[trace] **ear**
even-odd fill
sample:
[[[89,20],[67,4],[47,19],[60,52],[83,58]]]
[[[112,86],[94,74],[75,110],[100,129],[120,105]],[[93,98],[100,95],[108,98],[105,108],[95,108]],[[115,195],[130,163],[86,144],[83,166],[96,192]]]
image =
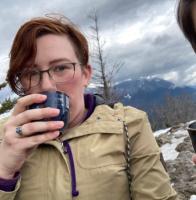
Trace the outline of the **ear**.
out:
[[[91,64],[90,66],[89,64],[85,66],[82,71],[83,73],[84,80],[83,83],[84,87],[87,87],[90,81],[92,74],[92,69]]]

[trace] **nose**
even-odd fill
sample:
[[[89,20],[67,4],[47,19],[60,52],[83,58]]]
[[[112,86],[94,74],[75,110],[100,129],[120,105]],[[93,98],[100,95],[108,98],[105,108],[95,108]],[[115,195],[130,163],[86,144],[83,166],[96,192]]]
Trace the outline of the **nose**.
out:
[[[43,72],[40,82],[40,88],[42,92],[45,91],[55,91],[57,90],[55,81],[51,78],[53,77],[50,77],[49,73],[45,72],[44,74]]]

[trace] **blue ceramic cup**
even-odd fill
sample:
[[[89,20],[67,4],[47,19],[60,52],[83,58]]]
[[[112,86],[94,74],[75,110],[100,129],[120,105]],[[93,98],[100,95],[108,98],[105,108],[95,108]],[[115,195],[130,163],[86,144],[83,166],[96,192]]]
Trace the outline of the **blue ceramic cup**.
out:
[[[47,96],[47,98],[44,102],[40,103],[36,103],[29,106],[29,109],[43,108],[47,107],[58,108],[60,111],[59,115],[55,117],[44,119],[41,121],[51,121],[49,120],[56,121],[64,121],[64,127],[59,130],[61,134],[67,126],[68,125],[69,115],[69,97],[64,93],[57,91],[47,91],[47,92],[40,93],[43,94]]]

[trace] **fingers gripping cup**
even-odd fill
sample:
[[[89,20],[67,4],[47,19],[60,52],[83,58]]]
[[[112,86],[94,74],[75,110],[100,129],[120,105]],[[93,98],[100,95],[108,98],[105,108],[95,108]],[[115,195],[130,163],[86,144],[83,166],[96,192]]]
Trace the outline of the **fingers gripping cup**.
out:
[[[196,153],[196,121],[194,121],[188,125],[187,129],[189,133],[189,135],[191,139],[193,147]]]
[[[42,119],[45,121],[51,121],[49,120],[56,121],[64,121],[64,127],[59,130],[61,135],[62,133],[67,126],[68,125],[69,115],[69,97],[64,93],[62,93],[58,91],[50,91],[41,93],[47,96],[47,98],[44,102],[40,103],[36,103],[29,106],[29,109],[43,108],[48,107],[56,108],[60,110],[60,112],[58,116],[47,119]]]

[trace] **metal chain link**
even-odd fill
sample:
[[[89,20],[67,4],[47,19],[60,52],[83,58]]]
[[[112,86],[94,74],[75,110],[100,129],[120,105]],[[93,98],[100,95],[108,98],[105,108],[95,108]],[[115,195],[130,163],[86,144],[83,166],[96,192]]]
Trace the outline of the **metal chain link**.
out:
[[[130,200],[132,200],[131,195],[131,177],[130,168],[131,170],[130,163],[130,158],[131,160],[130,155],[131,157],[130,153],[131,155],[130,150],[130,139],[128,135],[128,128],[126,124],[125,125],[125,121],[123,121],[124,131],[126,139],[126,155],[127,169],[126,169],[128,180],[129,188],[129,192]]]

